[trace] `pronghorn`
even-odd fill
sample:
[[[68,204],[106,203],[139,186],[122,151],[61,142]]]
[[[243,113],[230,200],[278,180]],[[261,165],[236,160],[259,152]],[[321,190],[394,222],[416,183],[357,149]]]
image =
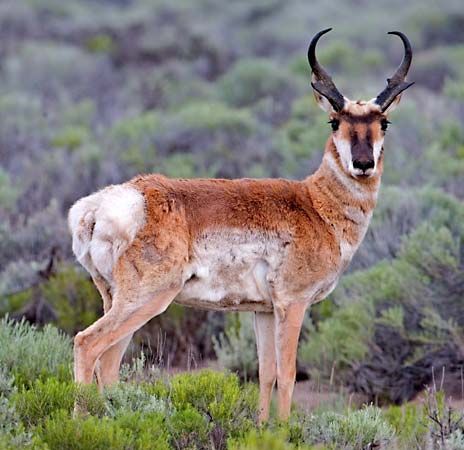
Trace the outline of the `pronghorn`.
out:
[[[317,103],[329,114],[332,131],[327,141],[321,165],[315,173],[302,181],[279,179],[170,179],[158,174],[138,176],[123,184],[110,186],[77,201],[69,211],[69,225],[73,239],[73,250],[79,262],[87,269],[103,298],[105,315],[74,338],[74,370],[76,382],[87,384],[93,382],[94,372],[100,386],[116,382],[122,357],[134,332],[155,316],[162,313],[173,301],[185,305],[218,310],[254,312],[259,366],[260,398],[260,422],[268,419],[272,390],[277,380],[279,417],[288,419],[295,380],[297,348],[301,325],[308,306],[325,298],[332,290],[363,239],[376,203],[383,166],[383,147],[385,132],[389,123],[387,116],[400,100],[401,93],[413,83],[404,82],[413,56],[407,36],[398,31],[390,32],[402,38],[405,54],[401,64],[382,92],[371,101],[352,101],[342,95],[316,58],[315,51],[318,39],[330,29],[315,34],[308,49],[308,58],[312,73],[311,83]]]

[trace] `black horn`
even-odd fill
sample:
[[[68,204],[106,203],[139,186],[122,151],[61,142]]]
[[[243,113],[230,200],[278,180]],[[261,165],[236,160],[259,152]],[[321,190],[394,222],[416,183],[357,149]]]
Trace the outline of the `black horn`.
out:
[[[320,94],[327,98],[332,106],[337,112],[342,110],[344,106],[344,97],[337,89],[331,78],[325,70],[319,63],[317,60],[315,52],[317,43],[320,37],[332,30],[332,28],[328,28],[317,33],[313,38],[308,49],[308,59],[310,67],[311,67],[313,76],[311,84],[313,88]]]
[[[375,101],[381,108],[382,112],[386,110],[398,95],[415,83],[413,82],[405,82],[405,79],[410,67],[412,59],[412,50],[411,45],[407,37],[402,32],[396,31],[392,31],[387,34],[396,35],[400,37],[404,46],[404,56],[400,65],[393,76],[387,80],[387,86],[377,97]]]

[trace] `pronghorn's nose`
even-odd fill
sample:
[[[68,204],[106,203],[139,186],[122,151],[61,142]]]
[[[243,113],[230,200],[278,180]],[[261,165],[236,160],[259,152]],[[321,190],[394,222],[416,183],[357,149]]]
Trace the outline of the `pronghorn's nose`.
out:
[[[373,169],[375,167],[375,163],[374,160],[370,159],[357,159],[353,160],[353,167],[357,169],[359,169],[365,172],[369,169]]]

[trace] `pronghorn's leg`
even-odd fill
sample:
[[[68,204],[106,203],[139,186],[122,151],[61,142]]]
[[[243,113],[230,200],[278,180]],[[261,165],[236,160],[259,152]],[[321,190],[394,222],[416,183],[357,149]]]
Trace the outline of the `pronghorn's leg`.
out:
[[[260,389],[259,412],[259,422],[262,423],[269,419],[269,411],[273,388],[275,383],[277,375],[274,332],[274,315],[270,313],[255,312],[254,325],[256,338],[259,367],[259,381]]]
[[[96,369],[97,382],[100,389],[111,384],[116,384],[119,380],[119,373],[122,359],[129,345],[133,335],[132,333],[109,348],[102,354],[97,362]]]
[[[159,290],[156,294],[147,297],[143,293],[139,293],[138,301],[133,301],[131,297],[137,292],[128,292],[116,293],[113,299],[113,304],[109,312],[85,330],[77,334],[74,341],[74,362],[75,382],[89,385],[92,381],[96,363],[99,357],[113,345],[128,337],[153,317],[161,313],[167,308],[179,291],[179,287]],[[126,296],[130,293],[130,297]],[[141,298],[140,295],[146,298]]]
[[[283,310],[276,309],[275,316],[275,337],[277,368],[278,410],[280,419],[284,420],[288,419],[290,412],[292,396],[295,382],[296,372],[296,361],[298,342],[307,304],[298,302],[290,305]]]
[[[119,380],[119,371],[121,362],[124,354],[129,344],[133,334],[130,335],[116,343],[103,353],[97,362],[95,371],[98,385],[100,389],[107,385],[117,383]],[[107,314],[111,308],[112,304],[112,299],[110,287],[107,281],[98,274],[92,277],[94,282],[102,297],[104,313]]]

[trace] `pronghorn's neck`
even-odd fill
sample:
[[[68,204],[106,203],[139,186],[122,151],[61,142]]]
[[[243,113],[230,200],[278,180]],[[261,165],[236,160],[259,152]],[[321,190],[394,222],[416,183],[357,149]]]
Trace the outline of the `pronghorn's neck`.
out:
[[[383,155],[380,156],[376,174],[370,178],[362,180],[357,180],[345,172],[331,137],[327,142],[322,163],[316,172],[305,180],[314,206],[322,218],[333,227],[336,234],[345,242],[352,246],[357,247],[363,238],[376,204],[383,164]]]

